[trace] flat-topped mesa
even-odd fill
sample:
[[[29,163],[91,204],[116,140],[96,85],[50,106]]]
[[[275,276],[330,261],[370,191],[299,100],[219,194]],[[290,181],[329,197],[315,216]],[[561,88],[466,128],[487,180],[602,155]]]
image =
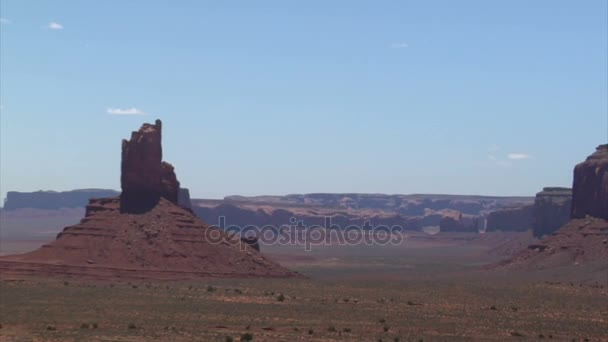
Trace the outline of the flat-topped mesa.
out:
[[[571,208],[572,196],[572,189],[560,187],[545,187],[542,191],[536,194],[534,208],[534,215],[533,232],[534,236],[539,237],[551,234],[556,231],[562,226],[569,221]]]
[[[154,125],[146,123],[137,131],[132,132],[130,140],[123,139],[122,144],[121,183],[122,193],[120,197],[121,213],[142,213],[148,211],[156,205],[162,196],[173,203],[177,204],[179,185],[172,165],[162,161],[162,124],[160,120],[156,120]]]
[[[571,218],[585,218],[587,215],[608,220],[608,143],[597,147],[595,152],[584,161],[576,166],[574,170],[573,187],[573,193]]]

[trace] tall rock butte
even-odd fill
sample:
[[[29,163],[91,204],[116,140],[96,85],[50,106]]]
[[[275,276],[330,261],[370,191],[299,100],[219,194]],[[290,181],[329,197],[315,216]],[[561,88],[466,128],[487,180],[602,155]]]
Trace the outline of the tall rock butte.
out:
[[[178,205],[179,184],[172,165],[162,160],[162,123],[157,119],[154,125],[146,123],[137,131],[132,132],[130,140],[123,139],[122,144],[121,181],[120,209],[124,213],[140,213],[148,211],[155,206],[162,197]]]
[[[608,220],[608,143],[597,147],[595,152],[591,155],[583,162],[577,165],[574,170],[571,218],[585,218],[587,215]]]
[[[119,197],[90,199],[85,216],[78,224],[64,228],[55,240],[34,251],[23,254],[0,256],[0,272],[2,278],[30,276],[63,276],[99,279],[186,279],[206,277],[302,277],[296,273],[284,268],[261,255],[256,240],[241,240],[238,235],[230,234],[221,229],[207,225],[190,210],[188,191],[180,188],[172,165],[162,162],[161,123],[158,119],[155,124],[144,124],[139,131],[133,132],[130,140],[124,140],[122,146],[121,183],[123,192]]]
[[[560,271],[553,274],[557,277],[568,277],[568,273],[563,271],[563,266],[574,266],[579,268],[585,265],[584,272],[586,281],[604,281],[606,276],[606,260],[608,260],[608,145],[599,145],[595,152],[583,162],[575,166],[572,193],[571,219],[558,229],[545,237],[536,244],[531,245],[515,254],[510,258],[488,268],[506,268],[536,270],[560,267]],[[558,188],[547,188],[541,193],[545,196],[553,197],[544,208],[540,205],[539,210],[546,211],[544,217],[540,220],[549,226],[557,220],[563,219],[564,206],[568,203],[568,189]],[[552,221],[543,221],[549,217]]]

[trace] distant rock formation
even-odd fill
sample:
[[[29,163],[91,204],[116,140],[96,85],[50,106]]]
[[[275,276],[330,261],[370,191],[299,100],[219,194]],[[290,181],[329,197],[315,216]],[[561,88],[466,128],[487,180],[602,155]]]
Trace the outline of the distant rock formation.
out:
[[[539,237],[553,233],[563,225],[569,221],[572,202],[572,189],[568,188],[552,187],[545,187],[542,191],[536,194],[534,209],[533,236]]]
[[[179,184],[172,165],[162,161],[162,123],[157,119],[154,125],[146,123],[137,131],[132,132],[130,140],[122,140],[121,182],[121,212],[126,213],[140,213],[148,211],[156,205],[162,196],[174,204],[178,203]]]
[[[229,225],[271,225],[278,227],[291,224],[290,217],[307,225],[323,225],[326,218],[330,217],[334,226],[344,229],[349,225],[362,226],[366,221],[372,225],[399,226],[408,230],[420,230],[426,227],[440,227],[442,219],[454,212],[461,213],[464,220],[444,220],[444,231],[473,231],[483,228],[483,216],[489,211],[516,204],[520,205],[533,204],[533,197],[507,197],[448,195],[394,195],[372,194],[315,194],[247,197],[241,196],[229,196],[221,200],[213,200],[193,199],[192,211],[208,222],[216,224],[220,217],[224,217]]]
[[[534,270],[569,266],[584,267],[585,277],[592,280],[605,279],[608,254],[608,145],[600,145],[595,153],[574,168],[574,174],[572,194],[572,219],[555,231],[538,242],[520,251],[510,258],[498,264],[487,267],[489,268],[506,268]],[[568,199],[569,189],[559,188],[545,188],[537,197],[535,205],[540,213],[535,215],[535,224],[544,229],[550,228],[552,224],[557,224],[553,220],[563,218],[564,212],[568,207]],[[537,231],[535,226],[535,234],[542,234],[546,231]]]
[[[66,191],[61,192],[51,191],[22,192],[12,191],[8,192],[5,200],[3,209],[8,210],[13,210],[23,208],[28,208],[54,210],[64,208],[70,208],[85,207],[90,199],[95,198],[118,196],[119,192],[114,190],[102,189],[78,189],[80,190]]]
[[[487,217],[486,230],[489,231],[524,231],[532,229],[534,220],[534,212],[535,208],[534,205],[523,205],[525,206],[510,207],[490,212]]]
[[[190,196],[189,189],[185,188],[180,188],[178,194],[178,205],[183,208],[190,210],[191,210],[192,206]]]
[[[585,218],[587,215],[608,220],[608,143],[597,147],[595,152],[583,162],[577,165],[574,170],[573,187],[573,193],[571,218]]]
[[[64,228],[54,241],[34,251],[25,254],[0,257],[0,273],[4,276],[64,276],[100,279],[186,279],[206,277],[301,277],[300,275],[276,264],[260,254],[257,239],[245,239],[208,225],[195,216],[193,212],[177,205],[180,192],[182,205],[186,206],[187,190],[179,188],[179,183],[171,165],[162,161],[161,134],[161,123],[158,119],[155,125],[144,124],[140,130],[133,133],[129,141],[123,140],[121,185],[124,190],[120,197],[92,199],[86,209],[86,214],[78,224]]]
[[[478,232],[481,228],[481,217],[474,215],[467,215],[457,211],[453,214],[449,215],[445,215],[441,218],[439,226],[441,232]]]

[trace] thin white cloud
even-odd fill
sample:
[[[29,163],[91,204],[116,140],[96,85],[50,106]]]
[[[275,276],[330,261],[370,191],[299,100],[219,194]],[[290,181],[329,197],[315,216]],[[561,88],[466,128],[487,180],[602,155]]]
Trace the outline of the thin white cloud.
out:
[[[12,21],[6,18],[0,18],[0,24],[11,24],[12,22]]]
[[[117,115],[144,115],[148,114],[146,113],[141,110],[134,107],[130,107],[132,108],[107,108],[107,112],[108,114]]]
[[[63,25],[59,23],[55,22],[51,22],[48,24],[48,28],[54,30],[59,30],[63,29]]]
[[[518,160],[531,159],[532,157],[533,156],[523,153],[511,153],[506,157],[511,160]]]
[[[397,43],[393,43],[389,46],[392,48],[399,49],[405,48],[407,48],[410,46],[407,43],[403,42],[399,42]]]

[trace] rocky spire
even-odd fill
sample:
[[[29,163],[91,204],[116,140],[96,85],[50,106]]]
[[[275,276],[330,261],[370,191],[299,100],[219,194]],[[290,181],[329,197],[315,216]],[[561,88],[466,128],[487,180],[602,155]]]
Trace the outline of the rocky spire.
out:
[[[121,212],[130,213],[140,213],[148,211],[156,205],[162,196],[177,205],[179,185],[172,165],[162,161],[162,124],[160,120],[156,120],[154,125],[146,123],[137,131],[132,132],[130,140],[122,140],[121,182]]]
[[[587,215],[608,220],[608,143],[597,147],[596,151],[583,162],[577,165],[574,170],[573,189],[573,194],[571,218],[583,218]]]

